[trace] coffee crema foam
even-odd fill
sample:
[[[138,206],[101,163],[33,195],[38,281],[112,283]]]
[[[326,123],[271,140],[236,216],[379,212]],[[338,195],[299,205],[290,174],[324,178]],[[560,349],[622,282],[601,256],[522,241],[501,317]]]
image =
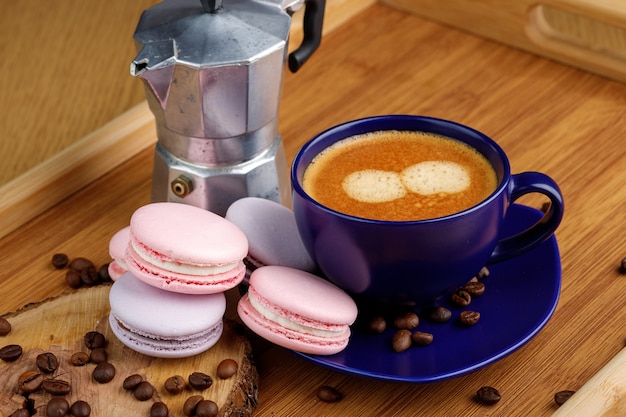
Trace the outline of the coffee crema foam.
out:
[[[303,180],[303,188],[318,202],[340,212],[361,217],[383,220],[416,220],[439,217],[461,211],[479,202],[495,190],[497,181],[494,169],[484,156],[469,146],[457,140],[423,132],[381,131],[351,137],[335,143],[316,156],[306,169]]]

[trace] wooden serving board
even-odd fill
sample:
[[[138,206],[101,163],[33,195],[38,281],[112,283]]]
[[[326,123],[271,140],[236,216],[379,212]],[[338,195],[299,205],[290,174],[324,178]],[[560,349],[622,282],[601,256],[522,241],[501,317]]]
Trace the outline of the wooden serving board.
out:
[[[626,83],[626,8],[623,0],[451,0],[444,1],[433,0],[381,0],[386,4],[501,42],[598,74]]]
[[[70,404],[77,400],[84,400],[90,404],[93,416],[148,416],[151,405],[156,401],[163,401],[168,405],[171,417],[183,416],[183,404],[188,397],[199,394],[217,403],[220,416],[250,416],[257,403],[258,375],[255,367],[251,361],[251,348],[247,339],[238,332],[237,324],[226,319],[223,335],[218,343],[206,352],[192,357],[180,359],[158,359],[139,354],[121,344],[110,331],[108,323],[109,304],[108,299],[110,285],[82,289],[44,302],[27,306],[17,312],[4,315],[12,325],[12,332],[0,339],[0,347],[10,344],[20,344],[25,352],[16,362],[0,362],[0,417],[8,417],[24,403],[25,398],[16,387],[20,375],[29,370],[36,370],[35,359],[38,354],[49,351],[56,355],[60,364],[54,376],[70,382],[73,390],[65,397]],[[79,367],[71,365],[69,361],[72,354],[78,351],[88,352],[82,339],[86,332],[96,330],[106,335],[108,359],[116,368],[116,375],[111,382],[104,384],[97,383],[92,378],[94,363]],[[170,394],[164,388],[164,382],[169,376],[180,375],[186,378],[194,371],[204,372],[213,378],[213,385],[204,391],[196,391],[189,387],[181,394]],[[157,389],[152,399],[144,402],[137,400],[132,393],[123,389],[122,384],[126,377],[136,373],[141,375]],[[225,381],[217,377],[216,370],[218,363],[227,358],[235,359],[239,365],[238,373]],[[51,396],[41,390],[28,396],[38,415],[45,415],[45,407]]]
[[[602,417],[622,417],[626,416],[626,346],[564,404],[551,417],[585,416]]]

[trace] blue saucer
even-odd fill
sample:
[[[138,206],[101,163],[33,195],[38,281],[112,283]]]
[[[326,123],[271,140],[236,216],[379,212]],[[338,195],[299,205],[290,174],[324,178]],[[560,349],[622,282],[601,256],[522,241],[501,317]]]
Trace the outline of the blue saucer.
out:
[[[353,326],[351,339],[346,349],[336,355],[322,356],[294,352],[298,355],[317,364],[342,372],[381,380],[420,383],[435,382],[467,374],[499,360],[518,349],[528,342],[545,326],[554,312],[559,298],[561,281],[561,263],[556,237],[552,237],[534,249],[510,260],[488,266],[491,275],[483,280],[487,289],[482,296],[475,298],[467,308],[481,313],[480,321],[472,327],[459,326],[456,322],[461,309],[452,307],[453,317],[449,322],[437,324],[422,318],[417,330],[432,333],[435,339],[429,346],[415,346],[398,354],[391,349],[391,340],[394,330],[390,329],[379,335],[373,335],[357,324]],[[510,235],[522,230],[537,221],[543,215],[540,211],[524,206],[513,204],[508,211],[503,235]]]

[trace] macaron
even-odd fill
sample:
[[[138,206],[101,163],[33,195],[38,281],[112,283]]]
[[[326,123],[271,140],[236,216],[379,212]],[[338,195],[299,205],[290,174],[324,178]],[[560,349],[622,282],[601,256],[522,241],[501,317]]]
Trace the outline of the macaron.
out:
[[[130,227],[127,226],[114,234],[109,242],[109,252],[111,259],[111,261],[108,266],[109,275],[113,281],[115,281],[128,270],[125,259],[125,255],[130,239]]]
[[[170,291],[191,294],[208,294],[222,292],[236,286],[243,280],[246,270],[243,260],[248,251],[248,243],[246,235],[235,225],[217,214],[194,206],[170,202],[148,204],[139,208],[132,214],[130,222],[130,241],[126,253],[126,263],[128,268],[136,277],[150,285]]]
[[[123,344],[137,352],[150,356],[164,358],[178,358],[192,356],[205,351],[217,343],[223,331],[223,317],[226,307],[226,299],[223,293],[199,295],[181,294],[158,289],[139,280],[130,273],[126,273],[113,283],[109,295],[110,308],[109,321],[112,332]]]
[[[285,266],[311,272],[315,271],[317,267],[305,248],[300,237],[293,211],[279,203],[271,200],[255,197],[244,197],[231,204],[226,213],[226,219],[237,225],[247,236],[249,244],[248,254],[245,260],[250,272],[256,268],[270,265]]]
[[[350,296],[330,282],[308,272],[283,266],[265,266],[257,269],[251,274],[248,292],[239,300],[237,309],[240,318],[252,331],[269,341],[286,348],[305,353],[321,355],[330,355],[340,352],[347,346],[351,332],[350,327],[357,318],[357,306]]]

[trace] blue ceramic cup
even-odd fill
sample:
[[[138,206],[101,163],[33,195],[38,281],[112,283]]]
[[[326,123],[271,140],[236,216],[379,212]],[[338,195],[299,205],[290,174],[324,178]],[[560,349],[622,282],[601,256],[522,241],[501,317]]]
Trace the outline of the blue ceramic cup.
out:
[[[291,169],[293,209],[300,234],[307,250],[328,279],[355,296],[380,303],[407,304],[427,304],[456,290],[478,273],[483,266],[516,256],[534,247],[551,236],[560,224],[564,210],[563,198],[557,184],[547,175],[536,172],[527,172],[511,175],[508,159],[503,150],[489,137],[469,127],[447,120],[411,115],[385,115],[351,121],[331,128],[315,136],[298,151]],[[406,221],[386,221],[367,219],[344,214],[320,204],[304,191],[302,184],[304,171],[315,156],[334,143],[355,135],[386,130],[415,131],[432,133],[462,141],[480,152],[490,161],[496,172],[498,184],[494,192],[478,204],[455,214],[426,220]],[[550,199],[550,207],[538,222],[517,235],[501,240],[499,236],[510,204],[521,196],[529,193],[542,193]]]

